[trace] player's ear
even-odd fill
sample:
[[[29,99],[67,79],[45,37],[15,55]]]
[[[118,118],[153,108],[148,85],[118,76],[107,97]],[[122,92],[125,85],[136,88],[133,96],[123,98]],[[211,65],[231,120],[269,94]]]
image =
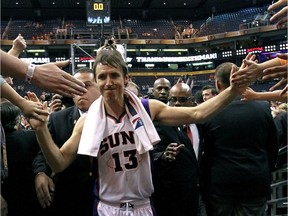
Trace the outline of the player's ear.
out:
[[[129,80],[129,76],[127,75],[125,75],[124,80],[124,86],[126,87],[128,83]]]

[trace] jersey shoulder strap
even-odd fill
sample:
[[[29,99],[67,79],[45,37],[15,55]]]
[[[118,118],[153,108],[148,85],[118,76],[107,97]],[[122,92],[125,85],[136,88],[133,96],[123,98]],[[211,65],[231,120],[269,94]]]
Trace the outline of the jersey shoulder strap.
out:
[[[141,99],[141,101],[146,111],[150,117],[151,117],[149,105],[149,99],[147,98],[143,98],[145,99]]]

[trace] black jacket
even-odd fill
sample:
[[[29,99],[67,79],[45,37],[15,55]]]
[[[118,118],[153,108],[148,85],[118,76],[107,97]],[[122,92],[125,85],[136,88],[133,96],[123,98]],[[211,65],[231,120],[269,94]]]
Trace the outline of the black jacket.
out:
[[[270,172],[275,166],[278,148],[278,141],[277,130],[272,117],[270,107],[268,102],[258,101],[240,101],[240,99],[236,99],[217,115],[209,119],[203,126],[204,141],[203,145],[204,151],[201,162],[201,170],[203,182],[203,191],[208,195],[214,194],[220,196],[228,196],[245,198],[254,197],[264,197],[268,195],[270,191]]]
[[[78,155],[76,160],[62,172],[57,174],[53,179],[55,184],[55,191],[53,204],[50,209],[57,211],[50,214],[67,215],[84,215],[92,215],[93,195],[94,177],[91,173],[91,157],[84,155]],[[80,114],[76,106],[73,106],[51,114],[49,118],[49,122],[48,126],[53,139],[60,148],[71,135],[74,127],[80,115]],[[41,151],[34,161],[34,172],[44,172],[49,175],[51,171],[48,164],[47,164],[44,156]]]
[[[39,150],[39,147],[34,130],[16,130],[6,135],[6,148],[8,164],[8,177],[4,179],[1,179],[1,194],[7,202],[8,206],[9,216],[19,216],[17,215],[30,216],[37,215],[41,209],[36,196],[34,184],[34,179],[32,163]]]
[[[153,194],[156,210],[158,216],[176,216],[180,215],[183,216],[188,215],[192,216],[197,215],[199,194],[199,171],[198,162],[192,145],[187,135],[183,130],[183,127],[176,127],[159,125],[158,123],[154,123],[154,124],[161,139],[160,143],[156,144],[153,151],[154,160],[154,179],[155,193]],[[185,146],[177,156],[175,161],[169,162],[164,161],[161,156],[166,148],[170,143],[175,143],[184,144]],[[199,160],[201,157],[201,129],[198,125],[198,130],[200,139],[199,150]]]

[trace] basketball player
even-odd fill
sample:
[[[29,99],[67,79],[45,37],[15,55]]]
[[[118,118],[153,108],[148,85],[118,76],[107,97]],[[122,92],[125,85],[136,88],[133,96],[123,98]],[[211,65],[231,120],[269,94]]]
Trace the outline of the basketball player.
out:
[[[112,215],[119,216],[138,216],[143,215],[150,216],[154,214],[150,199],[154,190],[152,182],[151,161],[150,151],[160,139],[151,121],[156,120],[163,124],[170,125],[181,125],[202,122],[227,106],[240,92],[238,86],[231,82],[231,86],[210,100],[195,107],[171,107],[157,100],[147,99],[140,100],[136,95],[125,89],[128,79],[127,65],[119,52],[112,45],[101,49],[97,54],[94,66],[96,81],[102,95],[91,106],[86,116],[82,116],[76,124],[72,135],[60,149],[55,145],[49,133],[46,124],[35,119],[30,119],[30,123],[35,130],[42,150],[52,169],[57,173],[62,171],[72,163],[78,153],[92,156],[97,158],[98,180],[95,184],[95,195],[94,216]],[[35,95],[29,94],[31,100],[38,100]],[[44,103],[43,109],[47,108]]]

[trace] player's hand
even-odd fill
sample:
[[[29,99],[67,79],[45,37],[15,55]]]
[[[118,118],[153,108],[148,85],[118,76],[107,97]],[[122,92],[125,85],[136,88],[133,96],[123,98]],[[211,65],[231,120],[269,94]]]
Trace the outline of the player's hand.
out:
[[[240,86],[244,86],[254,81],[262,75],[262,71],[257,63],[257,61],[248,59],[244,59],[240,69],[236,72],[233,74],[232,79],[234,82]]]
[[[36,114],[38,115],[36,116],[32,116],[27,118],[29,122],[33,129],[37,129],[41,127],[46,126],[46,124],[48,120],[49,113],[48,108],[46,100],[41,106],[43,113]],[[31,92],[27,92],[27,98],[28,98],[30,102],[34,102],[39,103],[39,100],[35,93]]]
[[[35,93],[30,92],[29,91],[20,104],[19,102],[19,107],[26,118],[34,118],[40,121],[45,121],[44,116],[48,116],[49,112],[47,110],[43,110],[43,106],[41,102],[38,100],[32,100],[32,97],[36,97]],[[28,94],[30,95],[31,99],[29,98]]]

